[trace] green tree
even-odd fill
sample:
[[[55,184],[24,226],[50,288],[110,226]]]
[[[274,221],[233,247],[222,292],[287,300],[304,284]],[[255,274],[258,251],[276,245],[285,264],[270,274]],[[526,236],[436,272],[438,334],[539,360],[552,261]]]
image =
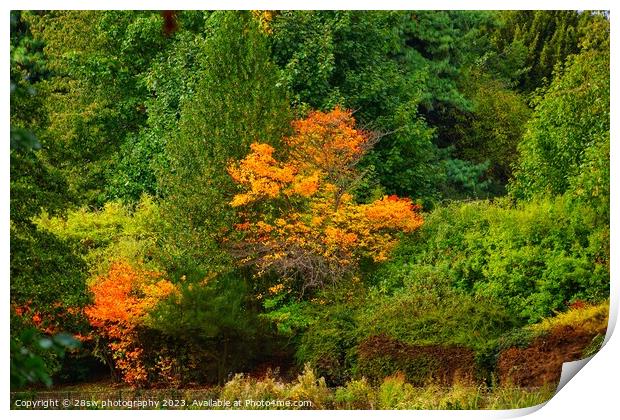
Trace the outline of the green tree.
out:
[[[162,17],[156,12],[110,11],[54,11],[30,16],[29,22],[36,38],[44,42],[48,65],[52,75],[40,88],[46,91],[45,107],[50,116],[50,125],[43,134],[51,146],[47,157],[51,164],[60,169],[67,178],[69,188],[82,203],[101,205],[109,196],[123,195],[123,191],[107,189],[118,168],[119,151],[123,144],[133,142],[136,134],[146,121],[145,99],[149,94],[143,81],[143,75],[153,57],[166,47],[167,40],[162,30]]]
[[[41,105],[45,98],[38,88],[41,79],[47,76],[46,59],[42,52],[42,45],[34,39],[24,15],[20,12],[11,11],[11,102],[10,111],[11,133],[10,168],[10,275],[11,327],[11,387],[18,387],[39,381],[48,384],[52,381],[50,376],[59,365],[58,358],[63,355],[63,335],[58,340],[41,337],[40,330],[78,332],[83,326],[81,317],[71,313],[71,308],[79,308],[88,301],[84,283],[83,261],[75,255],[64,241],[49,233],[37,229],[32,219],[44,209],[53,214],[60,214],[67,201],[65,180],[61,173],[48,165],[45,158],[48,151],[48,143],[39,139],[49,120]]]
[[[149,316],[149,326],[181,345],[174,356],[181,360],[187,357],[202,357],[204,361],[202,366],[196,366],[194,373],[188,368],[187,377],[202,376],[202,380],[222,384],[226,381],[228,373],[246,369],[259,357],[261,342],[269,339],[267,331],[261,326],[252,307],[248,287],[237,273],[230,272],[204,281],[200,284],[190,283],[180,283],[180,297],[162,303]]]
[[[610,96],[609,51],[587,50],[578,55],[569,57],[563,69],[558,68],[554,79],[549,88],[538,97],[532,120],[528,124],[526,133],[519,147],[520,156],[515,175],[514,181],[510,187],[512,195],[517,198],[529,199],[542,194],[558,195],[582,187],[576,182],[584,182],[582,178],[592,166],[592,161],[602,164],[601,171],[608,174],[609,162]],[[597,184],[600,189],[599,195],[608,197],[609,185],[609,176],[603,176]]]
[[[185,96],[181,102],[178,128],[169,132],[165,142],[165,160],[159,171],[159,184],[165,199],[162,210],[167,226],[163,249],[170,271],[190,275],[203,276],[205,271],[225,266],[228,260],[223,244],[227,229],[231,228],[234,216],[228,202],[236,190],[225,170],[229,160],[242,158],[249,150],[249,144],[256,140],[276,144],[287,130],[289,120],[288,101],[284,90],[278,83],[278,70],[270,61],[266,40],[255,19],[247,12],[218,12],[210,15],[207,24],[209,35],[200,46],[202,52],[197,56],[202,59],[196,85],[192,95]]]
[[[501,190],[511,177],[512,169],[517,157],[517,145],[521,138],[530,115],[530,111],[525,100],[521,95],[507,87],[504,83],[481,71],[476,68],[472,68],[462,76],[461,89],[472,103],[471,110],[455,112],[453,117],[455,122],[453,129],[454,141],[456,149],[455,154],[462,159],[479,164],[484,162],[488,162],[487,178],[493,181],[496,185],[496,189]]]
[[[439,198],[442,184],[454,182],[443,160],[450,158],[451,148],[441,152],[436,148],[452,145],[445,116],[449,109],[466,110],[471,106],[456,85],[463,65],[473,62],[485,45],[480,39],[481,29],[492,24],[492,16],[485,12],[426,12],[301,11],[275,13],[268,24],[274,59],[283,71],[283,80],[293,93],[294,103],[302,112],[307,107],[330,111],[336,104],[356,111],[355,116],[362,125],[386,134],[362,164],[374,174],[374,182],[365,185],[365,195],[379,184],[388,192],[428,200]]]
[[[176,129],[181,111],[181,99],[192,96],[200,73],[200,64],[204,58],[202,45],[208,35],[205,31],[205,24],[210,12],[196,11],[177,11],[173,16],[177,24],[176,31],[167,37],[165,47],[154,56],[148,65],[148,69],[141,74],[141,81],[149,93],[143,97],[143,105],[146,115],[146,124],[139,131],[130,133],[120,147],[114,173],[109,180],[107,187],[107,196],[121,198],[124,202],[135,204],[144,193],[157,197],[162,196],[157,177],[157,172],[165,160],[165,139]]]
[[[526,92],[530,92],[541,86],[545,86],[550,82],[556,65],[563,63],[568,56],[581,51],[583,39],[590,36],[594,25],[600,31],[605,32],[604,26],[608,26],[609,22],[603,13],[587,11],[542,11],[521,10],[498,12],[499,23],[489,34],[492,46],[482,60],[488,70],[493,71]]]

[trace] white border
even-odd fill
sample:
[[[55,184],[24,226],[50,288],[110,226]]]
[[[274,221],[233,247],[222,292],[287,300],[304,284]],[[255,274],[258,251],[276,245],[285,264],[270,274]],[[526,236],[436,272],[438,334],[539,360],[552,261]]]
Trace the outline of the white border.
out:
[[[9,305],[9,156],[8,152],[9,114],[9,59],[9,10],[74,9],[222,9],[356,9],[360,10],[381,9],[385,10],[398,9],[462,9],[539,9],[610,10],[612,37],[611,95],[612,101],[612,136],[618,132],[616,108],[618,93],[613,70],[618,68],[616,48],[618,41],[615,28],[615,4],[610,1],[597,1],[553,0],[544,2],[531,0],[488,1],[480,0],[465,1],[447,0],[421,1],[385,0],[380,2],[308,0],[288,1],[242,1],[234,0],[223,2],[177,0],[173,2],[160,1],[108,0],[104,2],[87,2],[83,0],[55,1],[28,0],[20,1],[9,0],[2,2],[3,19],[0,23],[0,32],[4,61],[1,68],[5,82],[0,87],[4,99],[2,103],[4,152],[0,154],[0,166],[2,173],[1,193],[5,200],[0,209],[0,214],[3,237],[1,257],[5,292],[0,306],[8,321]],[[543,407],[531,414],[532,419],[604,419],[617,417],[619,412],[618,381],[620,373],[620,343],[616,333],[610,337],[602,350],[554,397]],[[307,412],[253,412],[225,411],[219,412],[185,411],[181,412],[169,411],[157,412],[149,411],[148,417],[163,418],[168,416],[239,418],[247,416],[262,418],[314,417],[318,415],[339,418],[350,417],[351,413],[343,411]],[[412,418],[458,418],[469,419],[513,417],[526,414],[526,410],[485,412],[477,411],[452,412],[432,411],[415,411],[389,412],[389,417]],[[8,322],[3,322],[1,328],[5,343],[1,350],[5,376],[1,379],[4,398],[0,398],[0,407],[9,410],[9,387]],[[77,416],[82,417],[86,412],[49,411],[41,412],[12,410],[9,415],[18,418],[62,418]],[[611,321],[615,326],[618,310],[618,284],[616,270],[618,258],[617,247],[611,246],[612,264]],[[612,141],[611,197],[618,198],[618,145]],[[617,202],[611,201],[611,231],[612,245],[618,237],[617,225],[613,222],[619,218]],[[131,417],[146,414],[139,411],[116,411],[113,416]],[[353,415],[360,418],[374,418],[381,413],[357,411]],[[89,412],[94,417],[109,416],[111,412]]]

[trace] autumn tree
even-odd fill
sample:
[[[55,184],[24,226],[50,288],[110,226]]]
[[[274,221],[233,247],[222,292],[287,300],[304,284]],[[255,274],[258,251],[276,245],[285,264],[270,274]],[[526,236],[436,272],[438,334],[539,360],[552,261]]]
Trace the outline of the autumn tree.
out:
[[[367,204],[357,204],[351,193],[364,174],[356,169],[356,164],[379,138],[376,134],[357,129],[351,112],[336,107],[332,112],[311,112],[307,118],[293,122],[294,135],[284,139],[287,157],[277,160],[274,147],[261,143],[253,143],[249,154],[243,160],[228,165],[228,172],[241,191],[230,202],[243,220],[236,225],[241,237],[232,248],[243,264],[255,266],[259,275],[274,271],[286,281],[301,280],[301,288],[318,287],[329,281],[335,281],[353,273],[362,259],[367,258],[377,262],[386,260],[397,239],[398,232],[412,232],[422,225],[422,217],[416,212],[419,208],[408,199],[388,195]]]
[[[149,312],[164,298],[175,292],[176,288],[171,282],[162,278],[161,274],[134,268],[123,262],[115,262],[106,275],[100,277],[91,287],[95,302],[84,310],[97,335],[103,339],[109,352],[103,352],[112,357],[108,360],[121,375],[124,381],[132,385],[144,385],[149,378],[149,373],[143,359],[144,350],[137,334],[137,329],[145,325]]]

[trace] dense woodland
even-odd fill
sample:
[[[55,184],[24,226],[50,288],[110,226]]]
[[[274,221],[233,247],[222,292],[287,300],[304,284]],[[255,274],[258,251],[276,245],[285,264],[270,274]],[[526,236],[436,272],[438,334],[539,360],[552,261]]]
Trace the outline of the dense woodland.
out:
[[[543,335],[549,344],[561,325],[593,352],[605,332],[609,291],[610,82],[609,15],[603,12],[549,11],[189,11],[167,12],[109,11],[12,12],[11,16],[10,195],[11,384],[14,389],[109,380],[136,388],[219,386],[231,398],[269,384],[289,396],[312,398],[318,407],[368,408],[417,407],[407,395],[430,384],[543,385],[507,373],[522,348],[532,352]]]

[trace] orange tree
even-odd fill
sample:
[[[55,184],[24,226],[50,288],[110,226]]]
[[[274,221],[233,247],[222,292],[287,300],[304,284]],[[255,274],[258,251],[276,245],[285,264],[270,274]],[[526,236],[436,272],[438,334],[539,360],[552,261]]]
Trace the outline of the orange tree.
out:
[[[111,354],[113,364],[115,369],[119,372],[126,383],[137,386],[146,384],[149,378],[149,372],[144,361],[144,351],[136,329],[145,325],[147,320],[148,314],[161,300],[175,292],[176,288],[171,282],[162,278],[159,273],[136,269],[124,262],[115,262],[110,268],[107,274],[99,278],[90,288],[95,302],[84,310],[91,325],[99,336],[104,339]]]
[[[249,154],[242,161],[229,163],[228,172],[240,189],[230,203],[238,212],[241,222],[235,225],[239,237],[231,248],[242,264],[254,266],[259,276],[274,271],[285,283],[295,279],[301,282],[301,292],[309,287],[320,287],[355,273],[362,259],[366,258],[376,262],[385,261],[397,242],[399,233],[414,231],[423,224],[418,207],[407,198],[386,196],[369,203],[358,204],[351,193],[365,174],[356,169],[356,165],[378,140],[377,134],[355,128],[355,121],[351,112],[337,108],[329,112],[311,112],[307,118],[293,122],[294,135],[284,139],[285,148],[283,158],[277,159],[274,147],[263,143],[253,143]]]

